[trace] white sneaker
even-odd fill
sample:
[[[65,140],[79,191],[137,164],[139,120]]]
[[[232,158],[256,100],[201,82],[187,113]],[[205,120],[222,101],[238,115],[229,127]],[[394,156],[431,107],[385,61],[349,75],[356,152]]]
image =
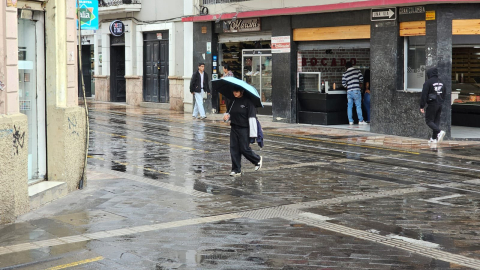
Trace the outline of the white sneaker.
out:
[[[237,173],[233,171],[229,174],[229,176],[234,177],[240,176],[243,174],[241,173]]]
[[[355,123],[353,122],[349,122],[349,125],[353,125]]]
[[[436,144],[437,142],[437,140],[432,138],[429,138],[431,139],[427,142],[430,144]]]
[[[442,142],[444,138],[444,137],[446,134],[446,132],[442,130],[437,136],[437,140],[438,142]]]
[[[261,155],[260,157],[260,161],[259,162],[255,167],[255,171],[257,171],[261,169],[263,161],[263,157]]]
[[[360,124],[358,125],[366,125],[368,124],[364,121],[362,121],[358,123]]]

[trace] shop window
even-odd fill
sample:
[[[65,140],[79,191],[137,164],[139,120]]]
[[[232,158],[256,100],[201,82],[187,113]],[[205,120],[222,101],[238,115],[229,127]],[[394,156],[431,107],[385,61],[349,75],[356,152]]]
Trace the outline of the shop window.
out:
[[[426,80],[426,64],[425,66],[426,59],[425,40],[425,36],[415,36],[413,37],[405,37],[405,79],[405,90],[414,91],[421,91],[424,83]]]

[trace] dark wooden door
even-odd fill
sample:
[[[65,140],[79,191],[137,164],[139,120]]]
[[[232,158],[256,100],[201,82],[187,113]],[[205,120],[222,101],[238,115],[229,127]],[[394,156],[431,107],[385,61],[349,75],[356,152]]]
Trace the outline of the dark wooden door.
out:
[[[83,45],[82,48],[82,69],[84,80],[86,97],[91,97],[92,95],[92,87],[91,89],[92,83],[92,79],[91,58],[91,45]],[[80,76],[81,74],[79,69],[79,81],[78,79],[79,87],[79,97],[83,97],[82,81]]]
[[[163,103],[168,103],[169,101],[169,94],[168,71],[168,41],[164,40],[166,41],[160,41],[159,44],[160,57],[158,66],[159,65],[160,66],[159,73],[159,90],[160,102]]]
[[[126,102],[126,90],[125,67],[125,46],[111,46],[111,76],[110,80],[111,84],[110,87],[111,101],[118,102]]]
[[[168,40],[155,40],[153,41],[145,41],[144,54],[145,61],[144,74],[144,100],[147,102],[154,102],[169,103],[168,71]]]

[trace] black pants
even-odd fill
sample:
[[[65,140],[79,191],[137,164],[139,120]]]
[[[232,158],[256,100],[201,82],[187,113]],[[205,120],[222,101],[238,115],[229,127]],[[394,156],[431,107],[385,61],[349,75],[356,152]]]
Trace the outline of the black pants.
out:
[[[426,124],[431,128],[433,132],[432,137],[433,139],[437,139],[437,137],[440,131],[440,118],[442,110],[442,104],[435,102],[428,105],[426,109],[426,114],[425,116],[426,120]]]
[[[237,173],[241,173],[241,157],[242,155],[248,160],[255,165],[260,162],[260,156],[256,154],[252,150],[249,145],[249,128],[241,127],[234,125],[231,126],[230,141],[230,149],[232,164],[232,171]]]

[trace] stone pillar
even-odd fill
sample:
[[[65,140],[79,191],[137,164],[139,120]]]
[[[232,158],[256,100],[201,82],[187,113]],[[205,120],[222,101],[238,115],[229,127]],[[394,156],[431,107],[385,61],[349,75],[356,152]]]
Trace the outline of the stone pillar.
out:
[[[170,89],[169,87],[170,93],[169,91],[170,97],[170,109],[176,111],[184,111],[184,81],[183,77],[177,76],[171,76],[169,77]]]
[[[290,36],[291,52],[289,53],[276,53],[272,55],[272,67],[273,71],[272,84],[272,106],[273,120],[278,122],[295,123],[297,122],[296,100],[297,101],[296,93],[297,51],[296,45],[293,41],[293,32],[290,16],[280,16],[274,18],[272,23],[273,27],[272,32],[272,37],[277,36]]]
[[[69,191],[76,190],[82,175],[85,153],[86,120],[84,108],[79,108],[77,102],[78,84],[76,83],[77,73],[76,38],[75,1],[51,0],[46,3],[45,9],[46,61],[46,91],[47,129],[48,177],[49,181],[66,181]],[[86,178],[83,182],[86,186]]]
[[[403,91],[398,91],[403,89],[404,58],[403,45],[403,38],[399,36],[399,24],[395,21],[386,21],[384,22],[372,22],[370,43],[371,47],[371,110],[371,132],[402,136],[423,138],[427,139],[428,135],[428,128],[425,123],[424,117],[419,110],[419,105],[420,93],[407,93]]]
[[[139,106],[143,101],[143,86],[142,88],[143,83],[142,76],[125,76],[126,82],[126,103],[129,105]]]
[[[430,20],[426,21],[426,64],[427,70],[432,67],[436,66],[438,69],[440,79],[444,82],[446,90],[446,99],[443,105],[441,119],[441,129],[446,131],[446,138],[451,138],[451,91],[452,83],[451,79],[452,69],[452,17],[451,6],[429,6],[426,10],[435,10],[436,14],[436,20]]]

